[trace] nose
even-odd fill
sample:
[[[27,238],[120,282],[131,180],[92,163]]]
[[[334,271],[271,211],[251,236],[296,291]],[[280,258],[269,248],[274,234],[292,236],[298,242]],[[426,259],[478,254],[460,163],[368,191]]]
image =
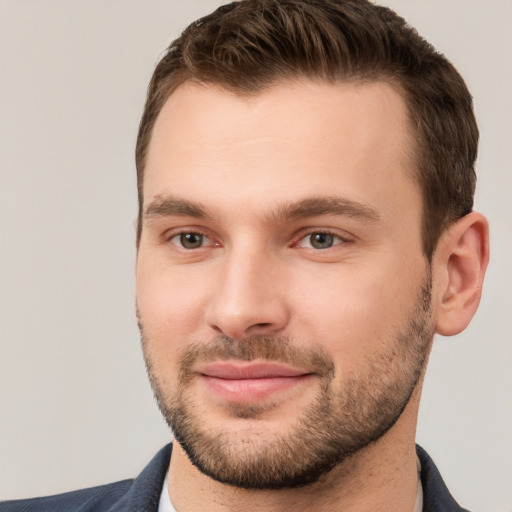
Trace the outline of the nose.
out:
[[[285,278],[286,271],[267,254],[260,254],[253,250],[233,252],[227,256],[214,281],[214,290],[205,312],[205,319],[208,325],[218,333],[228,336],[233,339],[242,340],[251,335],[276,334],[283,331],[289,321],[289,309],[287,304]]]

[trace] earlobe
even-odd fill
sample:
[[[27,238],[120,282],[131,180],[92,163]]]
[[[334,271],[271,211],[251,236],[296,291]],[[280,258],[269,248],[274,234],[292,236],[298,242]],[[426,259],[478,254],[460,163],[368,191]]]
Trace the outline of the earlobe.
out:
[[[449,227],[439,241],[433,262],[437,279],[436,327],[436,332],[442,335],[449,336],[457,334],[466,328],[474,315],[479,304],[485,272],[489,258],[489,233],[487,220],[484,216],[476,212],[471,212]]]

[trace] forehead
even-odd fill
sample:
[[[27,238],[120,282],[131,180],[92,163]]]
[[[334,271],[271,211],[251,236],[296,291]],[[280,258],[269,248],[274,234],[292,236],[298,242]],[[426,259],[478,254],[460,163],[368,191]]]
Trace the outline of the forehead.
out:
[[[334,84],[306,81],[299,82],[278,82],[258,93],[249,95],[239,95],[215,85],[202,85],[187,81],[176,89],[166,101],[156,121],[149,149],[163,139],[158,135],[180,137],[180,142],[186,142],[190,135],[214,143],[228,143],[257,135],[270,136],[289,133],[298,139],[305,136],[322,137],[329,131],[338,144],[364,134],[370,135],[369,126],[387,128],[388,142],[395,139],[406,151],[413,141],[405,136],[409,126],[407,108],[399,86],[383,81],[351,81]],[[404,132],[398,141],[395,136],[398,132]],[[350,119],[350,125],[343,123],[344,119]],[[237,129],[229,131],[230,126]]]
[[[311,82],[279,83],[251,97],[242,97],[215,86],[197,85],[189,82],[180,86],[166,102],[156,122],[149,148],[144,180],[144,202],[165,194],[192,196],[203,203],[214,202],[214,197],[229,199],[231,208],[235,206],[234,192],[242,204],[269,204],[308,195],[340,194],[367,202],[388,200],[406,187],[413,191],[418,206],[419,192],[412,178],[413,139],[410,134],[406,104],[401,94],[386,82],[328,84]]]

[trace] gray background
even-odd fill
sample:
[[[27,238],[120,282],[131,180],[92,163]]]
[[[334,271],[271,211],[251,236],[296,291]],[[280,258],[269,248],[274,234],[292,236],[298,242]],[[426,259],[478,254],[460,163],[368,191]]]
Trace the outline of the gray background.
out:
[[[219,1],[99,0],[0,0],[0,335],[0,498],[25,497],[58,492],[134,476],[170,435],[155,406],[144,372],[134,314],[134,228],[136,201],[133,157],[135,136],[149,77],[161,51],[189,22],[217,6]],[[463,505],[479,511],[512,511],[512,349],[510,332],[512,271],[511,191],[512,99],[512,2],[508,0],[390,0],[383,2],[397,10],[457,65],[473,93],[482,136],[478,168],[480,177],[477,208],[491,219],[492,257],[481,307],[468,331],[452,339],[437,338],[426,383],[417,440],[431,453],[452,491]]]

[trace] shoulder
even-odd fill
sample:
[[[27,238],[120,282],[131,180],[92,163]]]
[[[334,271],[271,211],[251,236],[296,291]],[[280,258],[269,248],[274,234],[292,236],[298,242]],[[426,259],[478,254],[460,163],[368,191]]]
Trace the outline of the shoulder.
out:
[[[118,482],[46,497],[0,502],[0,512],[36,512],[47,511],[58,512],[63,511],[70,512],[74,511],[81,512],[101,512],[109,509],[127,493],[133,484],[133,480],[124,480]]]
[[[169,466],[172,445],[170,444],[161,449],[143,470],[136,479],[125,480],[105,485],[69,492],[62,494],[40,498],[0,502],[0,512],[111,512],[154,512],[158,511],[158,505],[166,472]]]

